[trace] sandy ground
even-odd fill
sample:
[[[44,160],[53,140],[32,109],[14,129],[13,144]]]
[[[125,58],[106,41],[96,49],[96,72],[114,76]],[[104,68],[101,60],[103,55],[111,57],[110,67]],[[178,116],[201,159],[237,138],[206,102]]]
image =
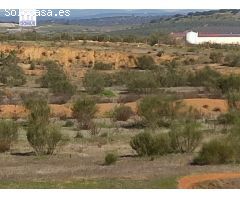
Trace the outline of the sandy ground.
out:
[[[138,133],[139,129],[116,129],[102,128],[102,133],[109,131],[109,137],[87,137],[75,139],[76,131],[72,128],[64,128],[64,133],[69,136],[70,140],[67,144],[58,148],[55,155],[51,156],[42,156],[38,157],[32,154],[32,149],[27,142],[25,133],[22,131],[17,143],[13,144],[10,152],[0,154],[0,181],[69,181],[87,179],[95,179],[114,178],[136,180],[152,180],[168,178],[178,178],[192,174],[224,172],[231,172],[238,173],[240,170],[240,165],[222,165],[200,166],[194,166],[190,164],[192,160],[196,155],[195,153],[187,154],[170,154],[165,156],[155,157],[153,161],[148,157],[141,158],[136,156],[129,144],[131,137]],[[103,165],[105,155],[109,152],[115,152],[119,157],[116,164],[108,166]]]

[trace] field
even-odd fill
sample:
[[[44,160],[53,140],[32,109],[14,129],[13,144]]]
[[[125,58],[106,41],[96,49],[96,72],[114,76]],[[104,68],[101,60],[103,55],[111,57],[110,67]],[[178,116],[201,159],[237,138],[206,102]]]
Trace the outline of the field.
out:
[[[207,44],[196,46],[187,45],[183,38],[178,38],[170,34],[153,36],[157,38],[157,44],[135,40],[128,42],[123,40],[110,41],[111,37],[116,34],[127,34],[129,30],[136,34],[145,27],[158,25],[167,28],[173,23],[180,23],[181,27],[193,23],[188,16],[175,16],[170,20],[166,19],[123,31],[124,24],[110,26],[112,32],[108,34],[109,40],[101,39],[96,40],[59,38],[55,40],[39,38],[27,41],[15,36],[0,43],[0,188],[172,188],[240,188],[239,180],[240,142],[240,113],[239,109],[240,93],[240,46]],[[233,16],[238,19],[239,15],[228,11],[223,14],[215,13],[211,16],[207,11],[202,14],[202,25],[210,16],[212,27],[218,26],[217,21],[228,16],[225,22],[234,26],[233,22],[227,19]],[[83,31],[84,26],[66,25],[43,26],[39,29],[58,32],[71,28],[77,31]],[[89,26],[89,35],[94,31],[94,27]],[[196,14],[191,19],[198,20],[200,15]]]

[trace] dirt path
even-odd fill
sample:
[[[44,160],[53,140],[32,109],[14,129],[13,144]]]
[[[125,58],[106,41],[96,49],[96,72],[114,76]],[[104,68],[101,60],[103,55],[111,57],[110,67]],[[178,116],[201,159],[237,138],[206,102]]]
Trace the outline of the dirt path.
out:
[[[232,179],[236,178],[240,178],[240,173],[211,173],[207,174],[202,174],[186,176],[182,178],[178,181],[178,188],[181,189],[190,189],[197,185],[198,184],[205,181],[215,180]]]

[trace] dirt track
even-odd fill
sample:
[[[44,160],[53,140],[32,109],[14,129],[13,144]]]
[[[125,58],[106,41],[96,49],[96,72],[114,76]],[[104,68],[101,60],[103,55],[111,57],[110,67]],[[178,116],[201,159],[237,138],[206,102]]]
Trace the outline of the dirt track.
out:
[[[178,188],[181,189],[189,189],[193,188],[200,183],[205,182],[203,181],[218,180],[229,179],[240,178],[240,173],[211,173],[207,174],[202,174],[186,176],[182,178],[178,181]]]

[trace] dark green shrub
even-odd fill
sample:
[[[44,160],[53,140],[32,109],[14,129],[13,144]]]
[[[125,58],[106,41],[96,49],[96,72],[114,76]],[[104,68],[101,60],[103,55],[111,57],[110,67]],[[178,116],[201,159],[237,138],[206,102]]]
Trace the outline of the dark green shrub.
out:
[[[153,148],[156,155],[164,155],[170,153],[172,153],[172,150],[169,136],[165,134],[156,134],[158,135],[153,135],[153,141],[154,139]]]
[[[106,153],[105,160],[105,165],[110,165],[115,164],[118,158],[116,154],[112,153],[108,153],[107,155]]]
[[[211,59],[212,63],[222,63],[223,59],[223,57],[224,57],[222,52],[211,52],[209,58]]]
[[[200,124],[197,123],[193,121],[189,121],[187,120],[186,122],[182,122],[174,123],[171,127],[169,134],[172,149],[176,152],[184,153],[187,152],[193,152],[200,143],[202,139],[202,132],[200,129]]]
[[[18,60],[16,56],[15,52],[11,52],[8,54],[1,52],[0,55],[0,82],[9,86],[20,86],[25,84],[26,82],[26,78],[24,74],[24,72],[21,67],[18,66]]]
[[[238,54],[228,54],[225,58],[225,60],[224,58],[225,64],[226,64],[231,67],[239,67],[240,65],[240,55]]]
[[[78,99],[74,104],[72,109],[73,113],[73,117],[78,121],[78,128],[81,129],[89,129],[93,119],[97,111],[97,109],[96,102],[93,100],[89,98],[85,98],[81,99]]]
[[[62,139],[62,135],[59,127],[56,126],[52,124],[48,124],[44,125],[40,123],[30,122],[27,131],[27,138],[29,143],[33,148],[35,151],[37,155],[45,155],[47,154],[52,155],[57,146],[61,141]]]
[[[177,116],[177,111],[179,107],[180,104],[176,105],[173,103],[175,99],[173,97],[163,96],[146,96],[146,97],[142,99],[138,105],[138,113],[143,119],[147,126],[149,126],[153,128],[160,126],[169,126],[169,125],[173,119]]]
[[[165,53],[163,52],[165,51],[161,50],[157,52],[159,53],[155,54],[159,57],[160,57]]]
[[[172,87],[187,86],[188,84],[188,78],[189,72],[186,71],[180,68],[174,67],[168,67],[162,66],[154,70],[154,76],[157,83],[158,87]]]
[[[74,122],[69,120],[67,120],[64,125],[64,127],[70,127],[74,126]]]
[[[94,65],[94,69],[97,70],[111,70],[112,68],[112,64],[100,62],[96,62]]]
[[[223,164],[231,162],[235,161],[234,160],[234,150],[232,146],[226,139],[221,139],[223,140],[213,140],[203,145],[203,146],[198,156],[194,159],[193,164],[205,165],[208,164]]]
[[[36,64],[35,61],[31,61],[30,66],[31,67],[28,69],[33,70],[36,68]]]
[[[154,59],[150,56],[144,55],[145,56],[138,57],[136,61],[136,66],[140,69],[145,70],[150,69],[154,69],[156,66]]]
[[[192,65],[196,64],[196,60],[193,58],[186,58],[183,62],[184,65]]]
[[[240,117],[240,113],[237,111],[229,111],[231,112],[224,113],[219,115],[217,119],[219,123],[219,124],[226,125],[233,125]]]
[[[204,86],[206,87],[215,89],[218,88],[219,81],[222,76],[221,74],[207,66],[199,71],[198,71],[194,74],[190,74],[189,78],[188,76],[188,81],[191,86]]]
[[[228,76],[224,76],[220,77],[217,84],[218,84],[218,88],[220,89],[223,94],[225,94],[229,92],[230,91],[240,91],[240,76],[238,75],[237,75],[232,74]]]
[[[104,78],[101,73],[99,73],[95,71],[88,71],[85,75],[83,82],[83,84],[86,90],[89,94],[98,94],[102,92],[104,90],[105,82]]]
[[[18,134],[18,127],[16,123],[12,121],[1,120],[0,123],[0,152],[10,151],[10,147],[12,143],[12,142],[16,141]]]
[[[228,104],[230,110],[238,110],[239,106],[240,96],[240,92],[235,90],[229,90],[226,95]]]
[[[132,138],[130,142],[130,146],[136,151],[139,156],[144,156],[159,155],[163,155],[171,152],[170,142],[168,137],[165,135],[159,134],[154,136],[151,134],[147,132],[142,132],[144,133],[141,133]]]
[[[157,83],[152,72],[131,72],[127,78],[126,82],[126,86],[129,91],[137,93],[143,93],[145,94],[153,92],[157,87]]]
[[[63,95],[68,95],[70,99],[70,97],[75,93],[76,88],[71,83],[63,70],[63,68],[53,61],[48,61],[44,63],[47,67],[47,73],[39,80],[41,84],[41,86],[46,88],[50,88],[51,90],[54,94]]]
[[[50,123],[49,119],[50,115],[50,109],[48,105],[47,100],[41,98],[33,97],[35,98],[25,99],[25,102],[24,100],[25,105],[30,111],[28,118],[27,139],[29,143],[35,151],[37,155],[52,154],[53,154],[56,147],[62,140],[62,135],[60,130],[61,129],[56,126]]]
[[[153,144],[154,143],[153,138],[149,133],[145,132],[144,132],[142,133],[141,133],[132,138],[130,142],[130,146],[136,151],[139,156],[149,156],[155,154]]]
[[[121,106],[116,107],[113,112],[113,119],[116,121],[126,121],[133,115],[133,111],[132,111],[131,107],[123,105],[119,105]]]

